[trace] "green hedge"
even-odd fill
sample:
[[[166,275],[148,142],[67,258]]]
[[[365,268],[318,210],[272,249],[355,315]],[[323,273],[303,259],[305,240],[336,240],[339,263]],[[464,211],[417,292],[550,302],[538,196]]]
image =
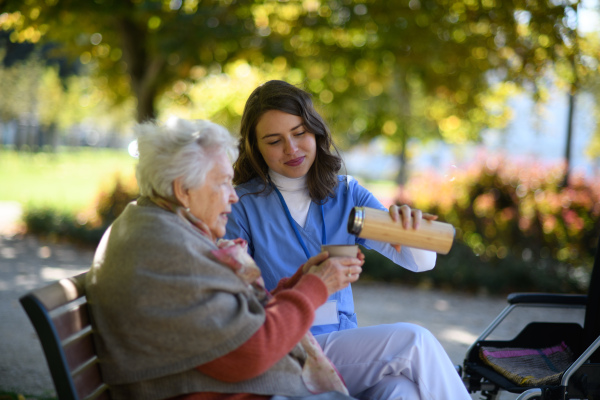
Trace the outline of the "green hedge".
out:
[[[138,188],[134,178],[124,179],[120,175],[116,175],[112,184],[107,189],[101,190],[93,204],[89,210],[83,210],[80,214],[75,216],[69,213],[47,208],[35,208],[25,210],[23,217],[27,232],[32,234],[49,237],[57,240],[64,239],[86,245],[96,246],[100,240],[104,232],[124,209],[128,203],[138,198]]]

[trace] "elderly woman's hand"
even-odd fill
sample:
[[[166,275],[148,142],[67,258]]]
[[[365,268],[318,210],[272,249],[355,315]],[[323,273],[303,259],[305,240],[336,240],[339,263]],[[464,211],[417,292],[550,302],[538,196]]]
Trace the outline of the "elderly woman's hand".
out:
[[[399,206],[393,204],[389,209],[389,213],[393,221],[397,223],[402,223],[403,229],[408,229],[412,226],[413,229],[418,229],[420,223],[423,219],[432,221],[437,219],[439,217],[433,214],[425,213],[418,209],[411,209],[411,207],[407,205],[403,205]],[[391,244],[399,253],[401,250],[401,244]]]
[[[359,258],[362,253],[357,254],[357,257],[332,257],[328,258],[327,252],[323,252],[308,260],[304,267],[305,273],[316,275],[324,282],[330,295],[342,289],[346,288],[349,284],[357,281],[362,271],[362,266],[364,262],[364,255]]]

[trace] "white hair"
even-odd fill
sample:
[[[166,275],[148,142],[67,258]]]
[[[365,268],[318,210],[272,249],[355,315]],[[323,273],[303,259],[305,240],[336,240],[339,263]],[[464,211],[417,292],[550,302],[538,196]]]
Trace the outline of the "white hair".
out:
[[[138,144],[139,161],[136,170],[136,176],[141,195],[146,196],[158,195],[165,198],[174,199],[173,184],[176,178],[181,177],[184,188],[189,189],[197,188],[203,184],[207,173],[212,168],[215,156],[225,152],[232,162],[237,156],[237,142],[227,130],[220,125],[204,120],[185,120],[177,118],[171,118],[164,124],[149,122],[138,124],[134,129],[137,136]]]

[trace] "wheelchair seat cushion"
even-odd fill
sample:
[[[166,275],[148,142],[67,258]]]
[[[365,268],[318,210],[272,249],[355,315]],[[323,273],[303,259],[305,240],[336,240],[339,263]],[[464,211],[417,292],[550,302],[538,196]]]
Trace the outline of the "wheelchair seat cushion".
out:
[[[530,386],[555,385],[559,383],[563,372],[575,361],[575,356],[569,347],[563,341],[559,344],[544,348],[506,348],[486,346],[482,346],[479,353],[480,357],[487,365],[491,366],[494,370],[519,386]]]

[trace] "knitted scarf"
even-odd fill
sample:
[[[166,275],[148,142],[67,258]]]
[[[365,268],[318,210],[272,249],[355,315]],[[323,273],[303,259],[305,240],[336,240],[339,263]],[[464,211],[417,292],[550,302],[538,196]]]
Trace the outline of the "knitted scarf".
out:
[[[160,207],[169,211],[173,212],[196,228],[200,233],[217,244],[218,250],[212,250],[212,254],[222,263],[233,271],[243,282],[249,286],[262,304],[266,305],[272,296],[266,289],[261,275],[261,271],[247,251],[247,243],[244,239],[227,240],[223,239],[215,240],[207,225],[195,216],[187,209],[164,198],[155,195],[150,199]],[[302,370],[302,378],[309,391],[313,393],[321,393],[334,390],[349,395],[348,391],[342,378],[331,361],[326,357],[318,343],[309,330],[299,342],[307,353],[307,357]]]

